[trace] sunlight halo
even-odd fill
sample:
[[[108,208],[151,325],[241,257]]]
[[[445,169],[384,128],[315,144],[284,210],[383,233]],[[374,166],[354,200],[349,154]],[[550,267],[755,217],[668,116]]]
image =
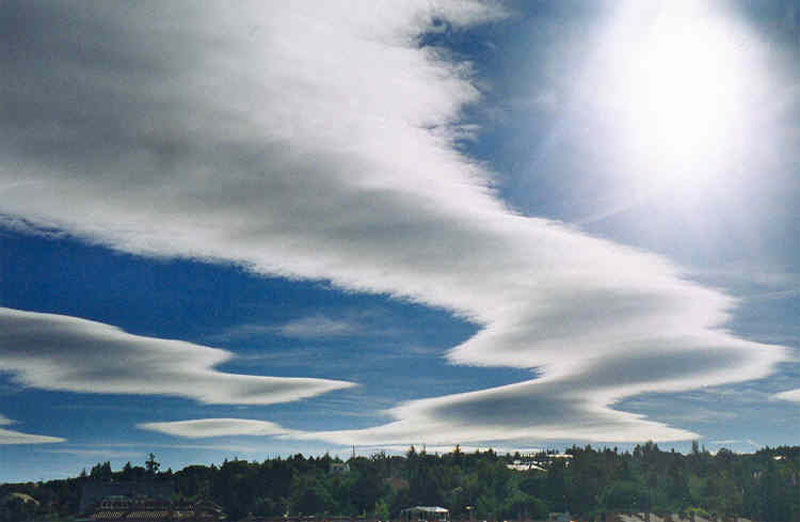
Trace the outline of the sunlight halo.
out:
[[[601,70],[596,72],[599,98],[618,133],[618,146],[623,150],[633,176],[649,175],[652,186],[683,187],[702,187],[737,167],[751,127],[750,122],[757,108],[753,101],[765,75],[758,65],[758,42],[741,24],[715,4],[699,0],[681,0],[651,4],[645,8],[641,2],[627,2],[622,8],[607,38]]]

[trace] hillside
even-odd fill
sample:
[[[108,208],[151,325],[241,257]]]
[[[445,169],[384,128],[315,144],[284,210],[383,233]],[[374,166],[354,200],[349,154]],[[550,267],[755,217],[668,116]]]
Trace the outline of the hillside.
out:
[[[697,447],[688,455],[660,450],[654,443],[646,443],[627,453],[615,450],[572,447],[561,455],[553,451],[528,455],[500,455],[492,451],[467,453],[458,450],[442,455],[416,451],[413,447],[404,455],[375,454],[370,457],[354,457],[345,462],[329,456],[307,457],[300,455],[257,462],[230,460],[219,465],[187,467],[179,471],[158,471],[158,463],[152,458],[145,467],[129,465],[115,472],[107,462],[95,465],[89,472],[68,480],[0,485],[0,520],[11,522],[69,518],[78,515],[81,493],[87,483],[135,482],[161,482],[169,485],[175,501],[206,499],[219,504],[233,521],[251,514],[258,516],[304,515],[396,517],[401,509],[414,505],[439,505],[450,509],[454,519],[469,517],[468,505],[478,520],[543,519],[551,512],[568,511],[581,520],[602,519],[612,513],[634,512],[679,513],[710,518],[744,517],[765,522],[800,522],[800,447],[765,448],[753,454],[737,454],[724,449],[712,454]]]

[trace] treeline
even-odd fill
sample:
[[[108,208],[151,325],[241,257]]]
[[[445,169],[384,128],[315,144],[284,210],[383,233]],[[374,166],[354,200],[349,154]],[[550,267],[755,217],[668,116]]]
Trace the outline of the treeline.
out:
[[[458,450],[441,455],[410,449],[404,456],[382,454],[348,459],[345,470],[341,460],[329,456],[276,458],[262,462],[226,461],[218,466],[190,466],[176,472],[160,470],[152,455],[144,467],[128,465],[114,472],[108,462],[99,464],[77,478],[38,483],[0,485],[0,498],[5,499],[0,516],[1,521],[65,519],[77,513],[82,485],[85,481],[136,481],[169,480],[175,485],[175,500],[209,499],[221,505],[232,521],[248,516],[317,515],[367,516],[385,520],[396,517],[401,509],[415,505],[438,505],[450,509],[454,519],[468,518],[470,509],[477,520],[543,519],[552,511],[567,511],[581,519],[599,519],[603,513],[626,511],[665,513],[693,513],[708,517],[740,516],[767,522],[800,522],[800,447],[767,448],[752,454],[736,454],[723,448],[714,455],[695,446],[688,455],[660,450],[653,442],[628,451],[572,447],[566,451],[568,458],[545,453],[534,456],[500,455],[492,451],[469,453]],[[529,470],[511,469],[514,463],[539,463]],[[24,494],[36,499],[39,505],[24,501]]]

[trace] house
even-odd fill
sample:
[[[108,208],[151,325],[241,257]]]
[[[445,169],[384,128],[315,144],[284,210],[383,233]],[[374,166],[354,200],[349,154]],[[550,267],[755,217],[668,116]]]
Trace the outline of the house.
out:
[[[118,495],[102,499],[97,505],[97,509],[87,518],[91,522],[219,522],[226,519],[226,515],[222,511],[220,506],[208,501],[202,501],[191,503],[177,503],[144,497],[138,497],[134,499]]]
[[[533,461],[529,461],[518,459],[505,466],[509,469],[513,471],[535,471],[546,472],[547,469]]]
[[[329,466],[329,474],[334,475],[341,475],[350,472],[349,464],[345,462],[331,462]]]
[[[449,510],[445,508],[437,506],[416,506],[401,510],[402,520],[406,522],[449,522]]]
[[[131,502],[137,498],[143,498],[158,501],[168,502],[175,491],[174,483],[170,480],[157,480],[159,481],[136,482],[111,482],[91,481],[84,484],[78,511],[83,514],[97,511],[103,501],[107,502],[108,509],[122,508],[125,502]],[[114,506],[113,502],[122,503]]]

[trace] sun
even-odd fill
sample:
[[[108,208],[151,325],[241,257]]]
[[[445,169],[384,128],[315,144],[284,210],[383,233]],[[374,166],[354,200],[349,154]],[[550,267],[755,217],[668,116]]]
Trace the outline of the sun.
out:
[[[635,5],[622,17],[611,35],[616,41],[602,74],[600,95],[611,101],[612,111],[606,114],[615,119],[614,125],[619,130],[618,145],[625,150],[633,170],[659,173],[660,182],[700,183],[726,170],[741,147],[747,127],[747,121],[754,109],[749,101],[752,85],[758,75],[754,70],[749,35],[720,12],[709,7],[709,2],[684,0],[659,3],[655,9],[644,12]]]
[[[742,83],[738,50],[726,33],[711,20],[693,17],[690,9],[678,10],[672,9],[659,15],[649,36],[640,48],[633,52],[627,79],[629,83],[630,111],[634,136],[641,138],[640,146],[657,160],[673,162],[677,159],[681,162],[702,159],[701,155],[712,154],[730,143],[737,126],[738,116],[744,109],[740,104],[742,98],[738,92]]]

